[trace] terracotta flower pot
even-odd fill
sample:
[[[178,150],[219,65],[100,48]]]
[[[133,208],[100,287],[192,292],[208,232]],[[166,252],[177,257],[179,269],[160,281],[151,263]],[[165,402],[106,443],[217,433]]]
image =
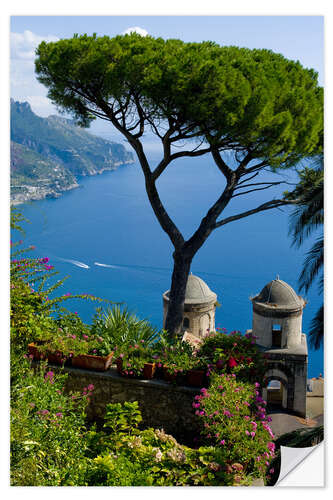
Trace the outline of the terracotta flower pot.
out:
[[[34,360],[40,360],[41,358],[41,354],[39,350],[37,344],[33,343],[29,343],[28,346],[28,351],[29,355],[32,355]]]
[[[111,366],[113,359],[113,351],[109,355],[105,356],[101,356],[85,354],[74,356],[72,359],[72,366],[89,370],[98,371],[105,371]]]
[[[146,379],[152,379],[156,370],[156,363],[146,363],[144,364],[143,373],[143,378]]]
[[[34,359],[35,360],[39,361],[40,360],[47,359],[49,363],[61,365],[64,363],[64,358],[63,353],[59,352],[44,352],[46,353],[41,352],[38,348],[38,344],[33,343],[29,343],[31,344],[28,344],[28,350],[29,354],[32,354]],[[66,364],[70,364],[70,359],[67,359],[65,363]]]
[[[175,373],[169,372],[168,367],[164,365],[163,367],[163,371],[164,379],[165,380],[169,382],[175,382],[177,378],[177,373]]]
[[[188,385],[197,387],[201,387],[204,385],[205,373],[203,370],[189,370],[187,373],[186,377],[186,381]]]
[[[117,367],[117,370],[118,374],[124,377],[137,379],[139,378],[143,378],[143,370],[142,368],[142,372],[136,372],[136,370],[131,367],[127,367],[127,366],[124,367],[122,358],[117,358],[115,362]]]
[[[66,365],[70,364],[70,358],[65,358],[62,352],[58,351],[54,352],[47,353],[47,358],[49,363],[61,365],[65,363]]]

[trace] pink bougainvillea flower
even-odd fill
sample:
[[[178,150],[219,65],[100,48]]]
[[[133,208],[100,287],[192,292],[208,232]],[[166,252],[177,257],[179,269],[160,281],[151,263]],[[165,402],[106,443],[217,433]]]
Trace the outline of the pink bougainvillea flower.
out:
[[[238,364],[234,357],[231,356],[228,361],[228,366],[231,368],[236,367]]]
[[[94,385],[93,384],[89,384],[87,387],[87,388],[89,391],[93,391],[94,389]]]
[[[225,445],[225,440],[224,439],[220,441],[221,446],[222,445]]]
[[[275,450],[275,444],[272,442],[268,442],[267,445],[267,449],[268,447],[269,451],[274,452]]]

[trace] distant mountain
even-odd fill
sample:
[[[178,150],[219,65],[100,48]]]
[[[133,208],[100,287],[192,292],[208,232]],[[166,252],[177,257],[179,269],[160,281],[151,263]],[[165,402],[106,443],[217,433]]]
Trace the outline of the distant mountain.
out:
[[[126,151],[123,145],[112,142],[93,135],[85,130],[74,125],[73,121],[58,116],[40,117],[34,114],[28,102],[20,103],[11,99],[11,200],[14,205],[33,199],[41,199],[47,196],[57,197],[64,191],[78,187],[77,176],[94,175],[107,170],[114,170],[121,165],[129,164],[134,162],[132,153]]]

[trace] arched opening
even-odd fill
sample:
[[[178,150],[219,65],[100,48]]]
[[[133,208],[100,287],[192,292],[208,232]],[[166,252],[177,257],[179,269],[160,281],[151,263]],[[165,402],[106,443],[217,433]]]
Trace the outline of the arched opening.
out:
[[[189,318],[185,317],[184,316],[183,323],[183,328],[185,329],[190,327],[190,323]]]
[[[267,403],[276,406],[282,406],[283,396],[283,386],[281,382],[277,380],[272,380],[268,383],[267,388]]]
[[[267,374],[264,379],[262,394],[263,399],[267,402],[268,406],[272,409],[284,408],[285,409],[287,408],[288,400],[288,389],[287,380],[285,375],[280,376],[275,373],[271,373],[270,375]],[[277,372],[280,370],[275,370]],[[273,370],[269,371],[273,372]]]

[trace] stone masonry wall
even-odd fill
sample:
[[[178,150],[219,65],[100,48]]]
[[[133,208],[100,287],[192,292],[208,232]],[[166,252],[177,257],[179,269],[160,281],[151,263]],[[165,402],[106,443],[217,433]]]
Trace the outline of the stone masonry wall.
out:
[[[69,375],[66,385],[66,391],[81,391],[90,384],[95,386],[87,411],[89,421],[103,419],[106,404],[129,401],[138,401],[143,418],[142,427],[164,428],[165,432],[173,435],[183,443],[190,443],[194,435],[199,433],[198,418],[194,413],[192,405],[194,397],[199,391],[199,389],[174,385],[158,379],[148,380],[133,379],[122,377],[113,368],[105,372],[96,372],[74,368],[63,368]]]

